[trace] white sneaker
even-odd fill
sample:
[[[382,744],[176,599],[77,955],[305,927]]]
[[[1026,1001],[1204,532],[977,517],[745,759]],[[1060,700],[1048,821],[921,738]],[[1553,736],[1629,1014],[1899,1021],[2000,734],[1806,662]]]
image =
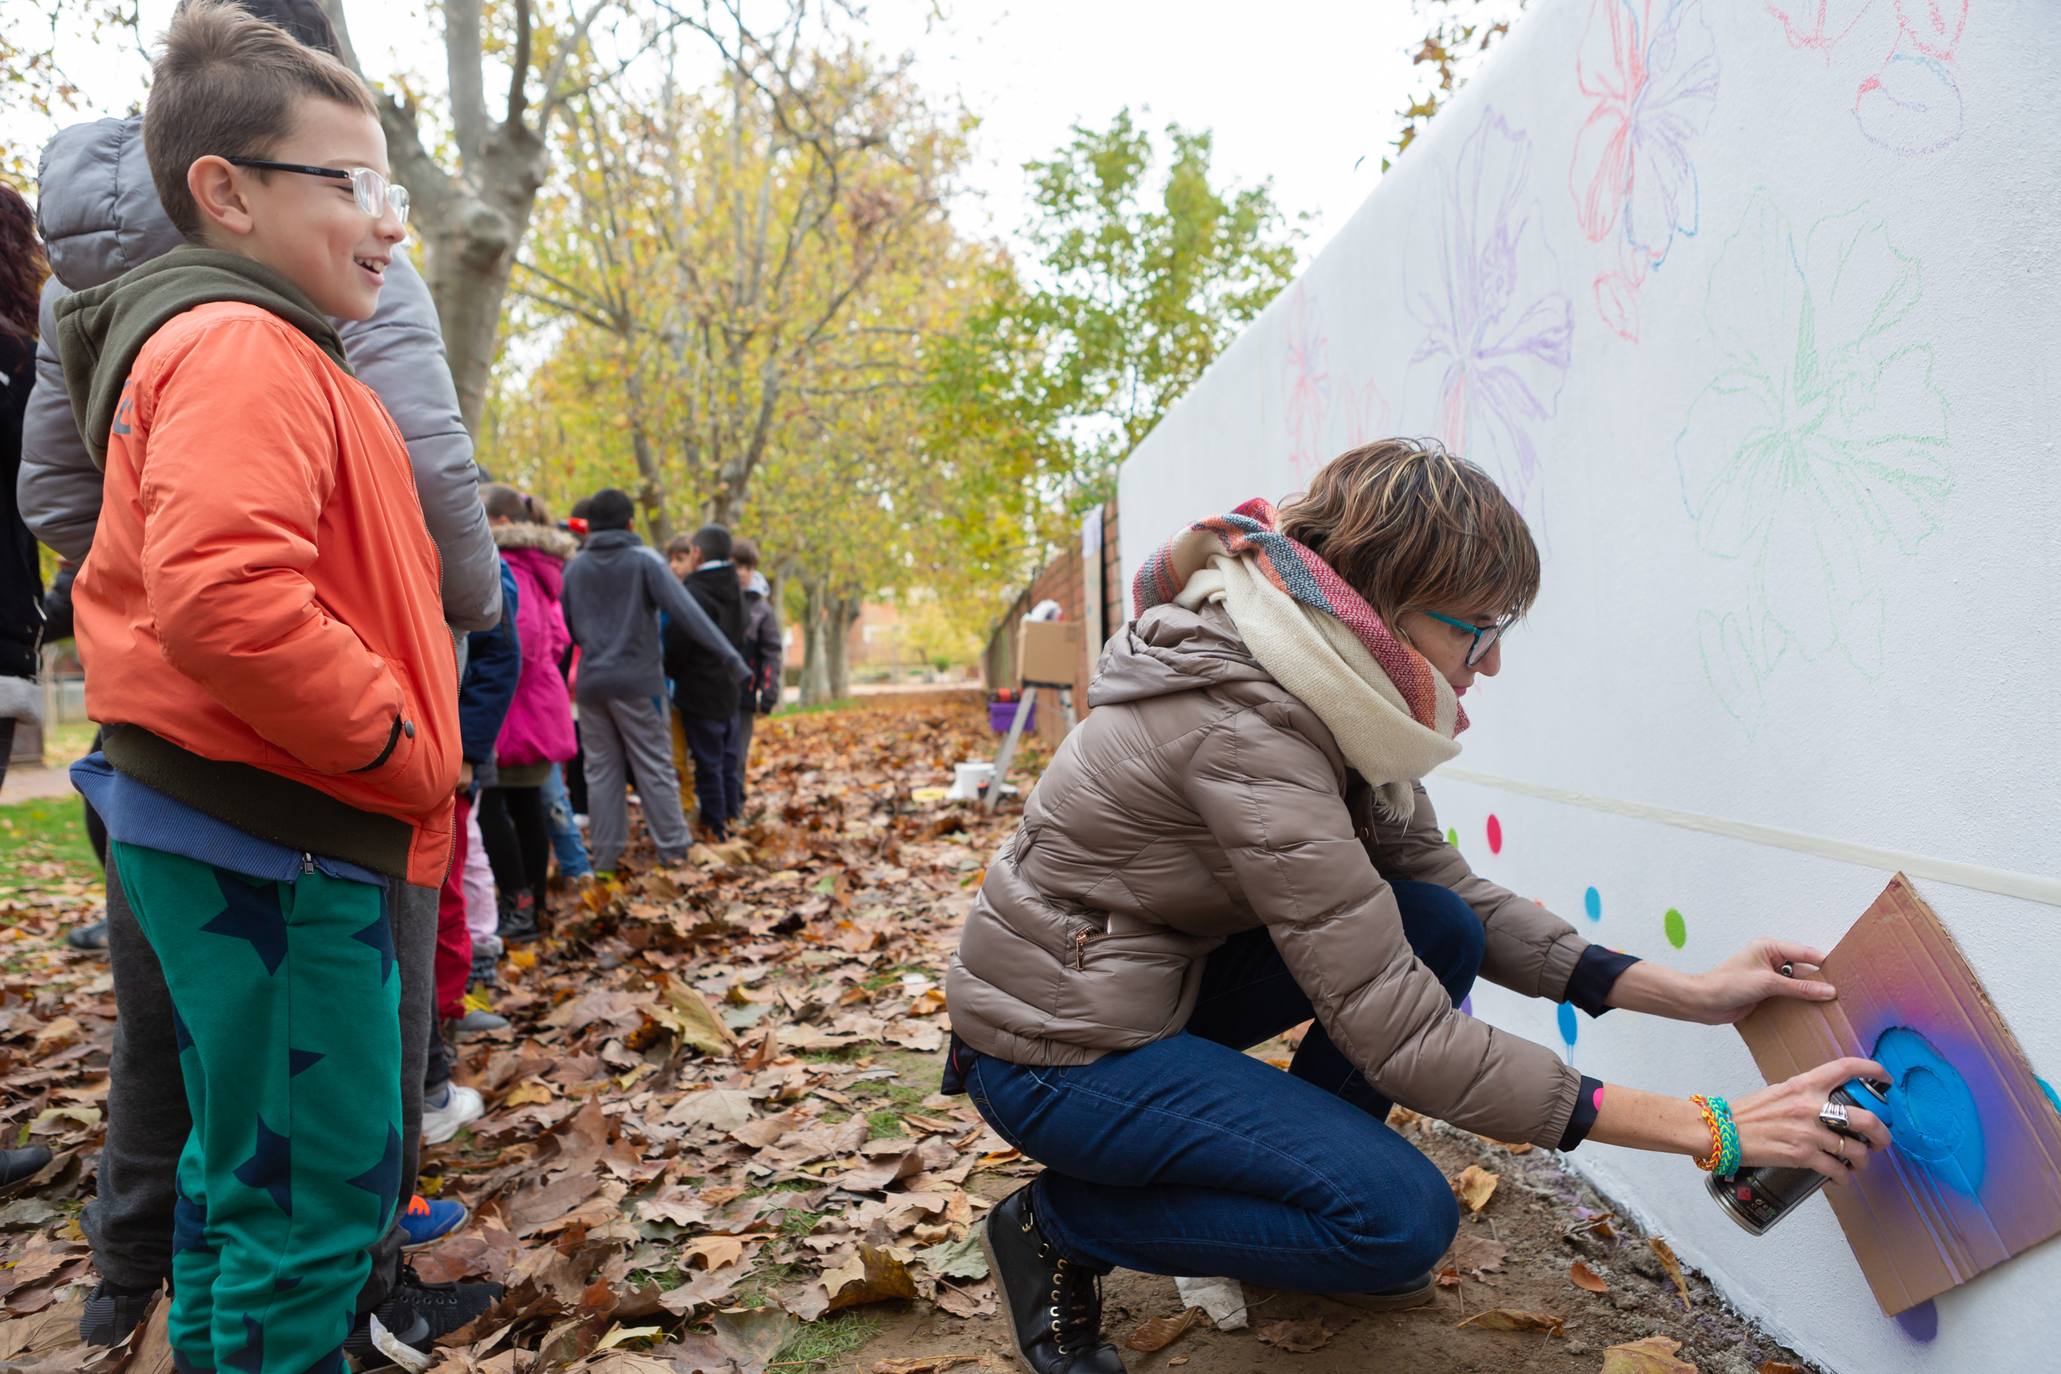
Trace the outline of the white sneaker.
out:
[[[448,1097],[443,1107],[433,1107],[426,1099],[422,1115],[421,1130],[423,1143],[432,1145],[444,1143],[452,1139],[462,1127],[484,1115],[484,1102],[480,1092],[468,1086],[452,1083],[447,1085]]]
[[[484,957],[493,960],[501,958],[505,951],[504,943],[496,933],[486,935],[475,935],[471,938],[474,958]]]

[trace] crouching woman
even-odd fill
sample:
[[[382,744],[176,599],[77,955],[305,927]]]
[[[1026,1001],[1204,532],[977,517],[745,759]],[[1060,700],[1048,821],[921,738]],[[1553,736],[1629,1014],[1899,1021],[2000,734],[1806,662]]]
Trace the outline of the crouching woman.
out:
[[[1389,439],[1338,457],[1280,517],[1260,500],[1184,531],[1140,571],[1136,619],[1107,646],[1090,696],[1094,711],[1061,747],[986,875],[947,976],[953,1039],[945,1087],[968,1092],[985,1121],[1046,1171],[991,1211],[983,1236],[1025,1363],[1038,1374],[1115,1374],[1123,1364],[1100,1332],[1099,1277],[1112,1269],[1231,1278],[1391,1307],[1431,1301],[1431,1269],[1457,1230],[1456,1201],[1437,1167],[1383,1122],[1393,1102],[1495,1138],[1568,1151],[1586,1139],[1693,1156],[1704,1166],[1806,1165],[1839,1181],[1889,1139],[1874,1116],[1852,1110],[1853,1143],[1820,1120],[1830,1088],[1881,1069],[1865,1060],[1838,1060],[1732,1102],[1661,1095],[1582,1078],[1553,1052],[1458,1011],[1476,977],[1599,1015],[1613,1006],[1713,1025],[1737,1020],[1770,995],[1830,999],[1810,948],[1763,939],[1706,974],[1686,975],[1586,944],[1564,920],[1474,874],[1442,834],[1419,779],[1457,753],[1467,687],[1500,669],[1504,634],[1538,594],[1539,559],[1523,520],[1479,467],[1425,444]],[[1241,1052],[1313,1018],[1286,1074]]]

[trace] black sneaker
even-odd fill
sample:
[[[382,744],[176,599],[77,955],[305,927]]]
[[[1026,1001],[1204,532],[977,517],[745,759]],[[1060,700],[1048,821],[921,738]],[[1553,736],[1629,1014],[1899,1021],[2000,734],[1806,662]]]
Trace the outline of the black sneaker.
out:
[[[157,1287],[145,1289],[124,1287],[103,1278],[87,1298],[78,1327],[81,1341],[90,1346],[111,1347],[128,1338],[146,1318],[152,1301],[161,1290]]]
[[[0,1194],[24,1183],[52,1163],[53,1154],[47,1147],[38,1145],[0,1150]]]
[[[402,1265],[393,1290],[371,1313],[397,1341],[419,1351],[426,1351],[436,1339],[471,1322],[501,1298],[505,1290],[501,1284],[488,1282],[429,1284],[421,1281],[411,1266]],[[361,1317],[346,1339],[343,1352],[354,1361],[364,1361],[380,1354],[373,1344],[369,1317]]]
[[[1033,1374],[1123,1374],[1125,1368],[1115,1347],[1102,1339],[1100,1275],[1058,1254],[1037,1228],[1031,1202],[1033,1185],[1027,1185],[993,1207],[981,1233],[982,1247],[1013,1330],[1019,1358]]]
[[[533,942],[542,936],[532,894],[525,892],[511,896],[503,894],[499,902],[497,933],[505,946],[510,946]]]
[[[1334,1293],[1325,1295],[1336,1301],[1367,1310],[1404,1310],[1429,1305],[1436,1300],[1435,1276],[1430,1271],[1406,1282],[1382,1289],[1359,1293]]]

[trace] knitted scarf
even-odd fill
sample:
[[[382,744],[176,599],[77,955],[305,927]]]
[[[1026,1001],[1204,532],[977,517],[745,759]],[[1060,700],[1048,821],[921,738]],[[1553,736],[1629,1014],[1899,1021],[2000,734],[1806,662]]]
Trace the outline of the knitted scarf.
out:
[[[1249,650],[1271,677],[1311,708],[1332,732],[1347,760],[1374,789],[1378,808],[1389,820],[1406,821],[1415,810],[1412,783],[1459,753],[1456,735],[1468,721],[1448,683],[1419,652],[1396,636],[1361,596],[1309,549],[1279,533],[1273,506],[1257,497],[1228,514],[1199,521],[1149,557],[1134,580],[1133,595],[1137,615],[1169,601],[1193,610],[1208,601],[1221,601]]]

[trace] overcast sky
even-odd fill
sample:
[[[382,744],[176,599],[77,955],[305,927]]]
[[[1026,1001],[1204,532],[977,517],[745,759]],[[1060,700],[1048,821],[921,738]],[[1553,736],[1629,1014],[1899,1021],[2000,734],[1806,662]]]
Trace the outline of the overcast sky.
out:
[[[1170,122],[1214,131],[1218,175],[1244,185],[1272,177],[1276,201],[1286,212],[1310,212],[1305,254],[1321,246],[1373,187],[1414,79],[1406,53],[1423,31],[1407,0],[1185,0],[954,0],[944,21],[935,20],[928,0],[875,0],[868,9],[871,38],[886,52],[912,51],[925,84],[958,96],[983,119],[968,182],[978,199],[958,212],[966,227],[1010,237],[1026,205],[1021,163],[1055,150],[1077,120],[1100,126],[1127,104],[1152,128]],[[424,75],[443,70],[434,29],[424,21],[393,22],[406,9],[388,0],[345,0],[360,52],[375,79],[403,64]],[[90,114],[122,112],[138,97],[142,63],[124,44],[97,52],[69,50],[65,65],[86,91]],[[141,0],[142,29],[149,36],[162,32],[175,0]]]

